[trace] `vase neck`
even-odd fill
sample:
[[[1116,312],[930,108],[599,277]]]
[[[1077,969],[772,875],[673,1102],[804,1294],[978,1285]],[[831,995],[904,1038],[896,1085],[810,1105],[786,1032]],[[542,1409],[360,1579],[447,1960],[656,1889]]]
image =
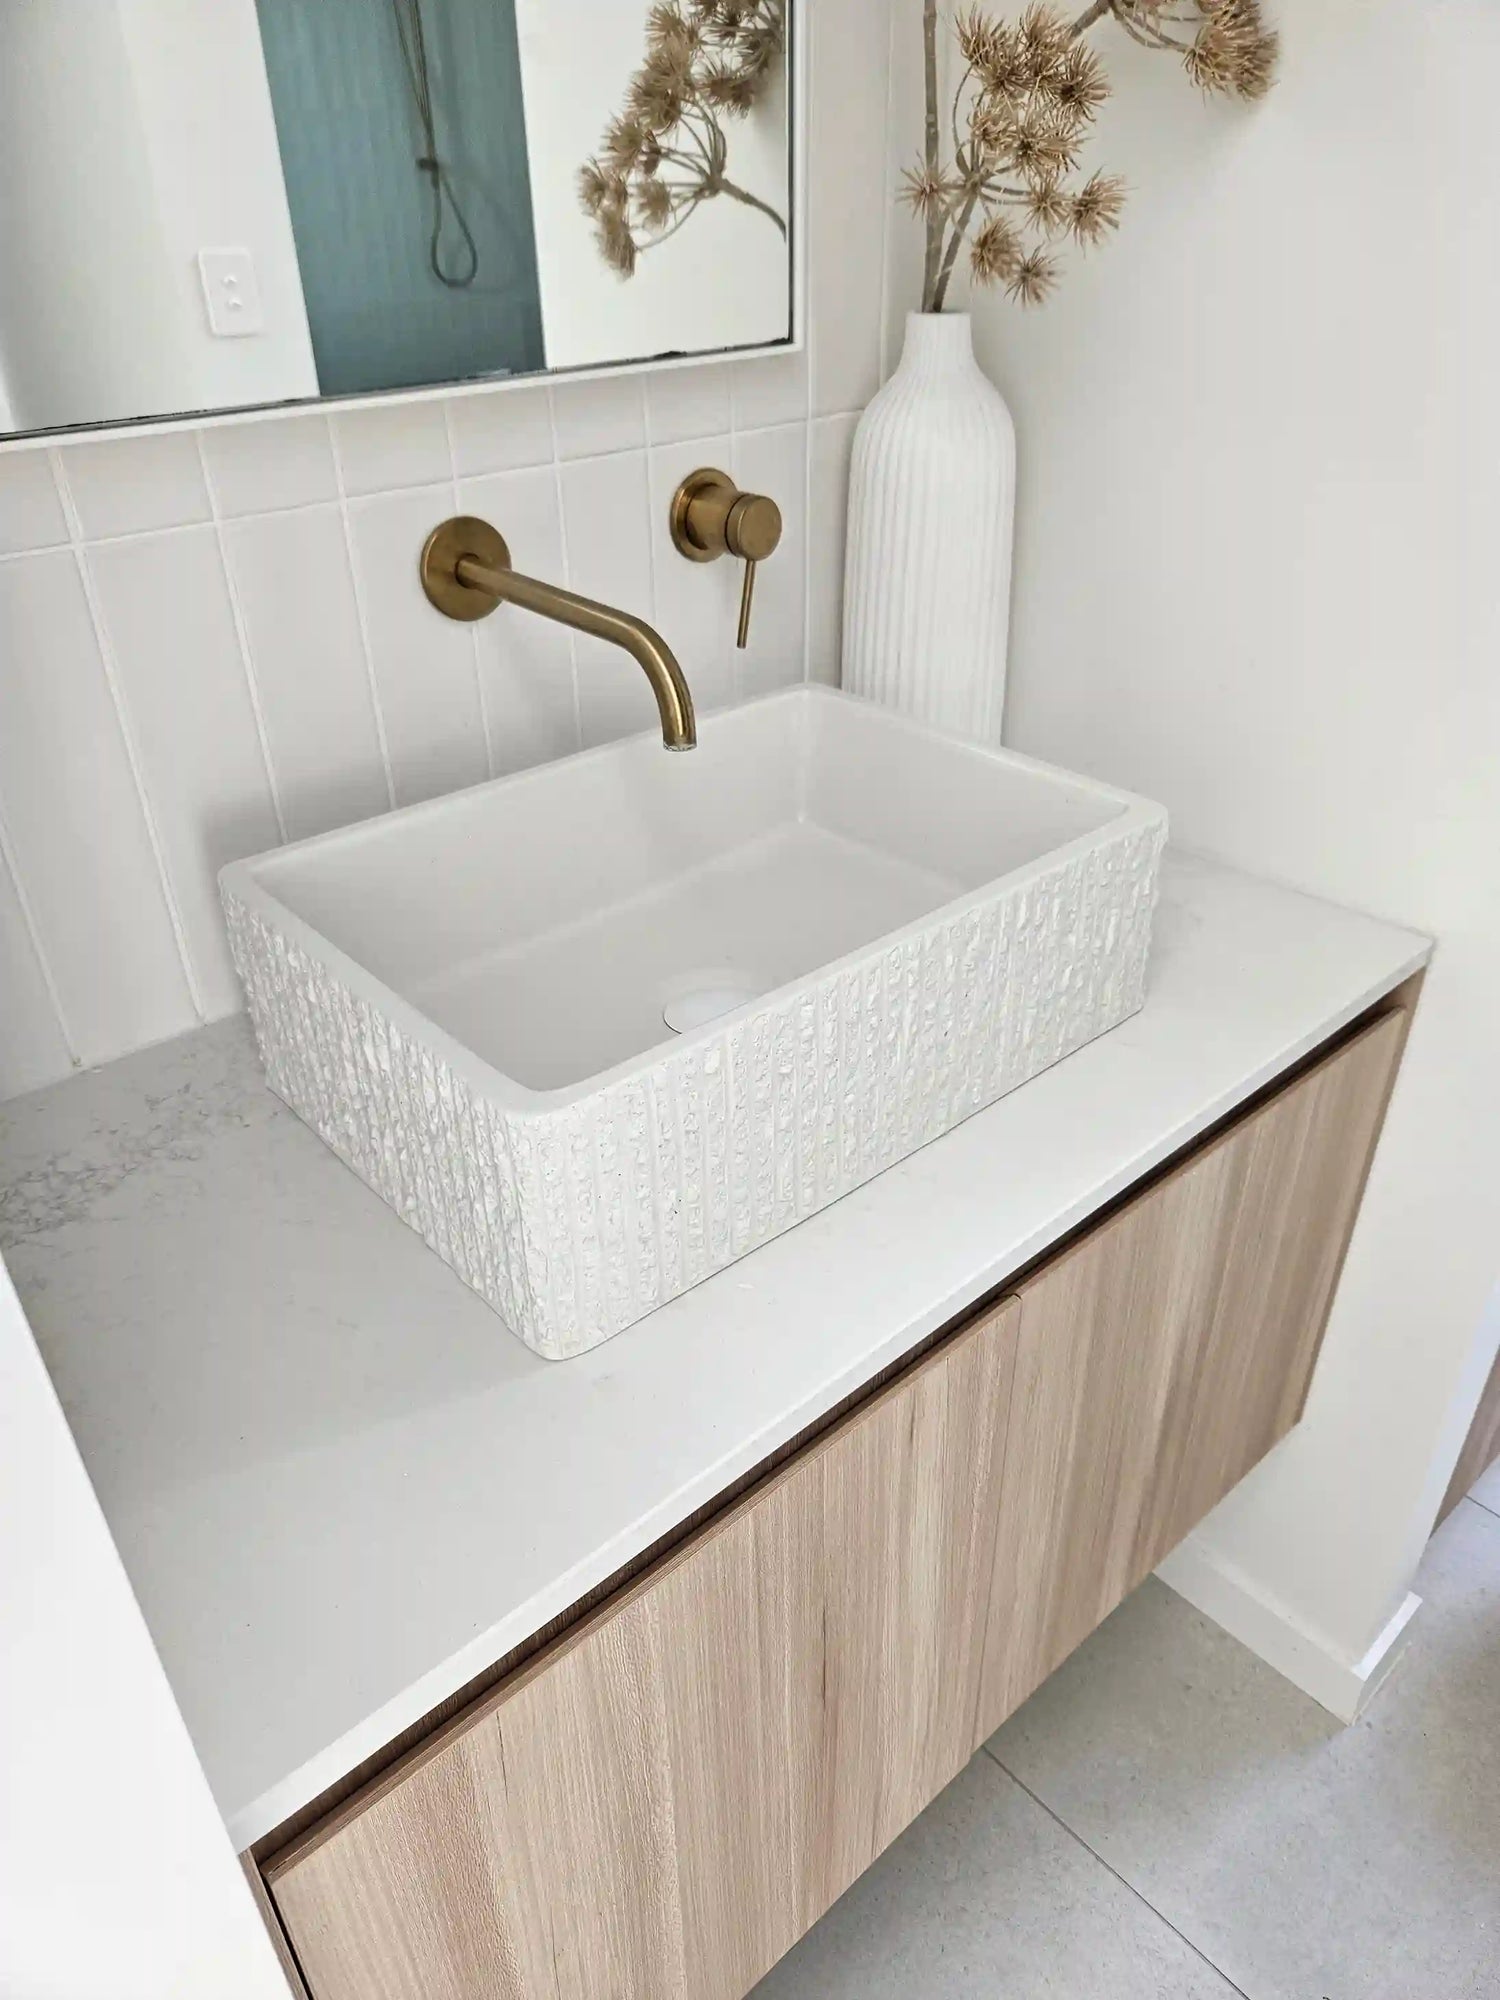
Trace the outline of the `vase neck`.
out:
[[[971,321],[969,313],[935,313],[909,312],[900,369],[907,374],[949,374],[955,370],[974,366]]]

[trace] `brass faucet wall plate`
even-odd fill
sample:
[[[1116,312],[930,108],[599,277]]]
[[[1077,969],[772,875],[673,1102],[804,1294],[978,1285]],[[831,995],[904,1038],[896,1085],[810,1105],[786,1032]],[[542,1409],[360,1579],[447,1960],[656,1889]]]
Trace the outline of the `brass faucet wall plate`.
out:
[[[456,566],[467,557],[488,569],[509,570],[512,566],[508,545],[498,531],[482,518],[458,516],[448,519],[432,531],[422,549],[419,565],[422,586],[430,602],[448,617],[465,621],[477,620],[494,611],[502,600],[483,588],[473,586],[459,579]]]
[[[721,538],[716,543],[699,540],[693,535],[690,525],[695,502],[711,497],[720,502],[714,510],[721,524],[738,493],[735,482],[719,469],[708,467],[699,469],[685,476],[674,493],[669,515],[670,529],[674,545],[683,556],[697,562],[713,561],[726,552]]]

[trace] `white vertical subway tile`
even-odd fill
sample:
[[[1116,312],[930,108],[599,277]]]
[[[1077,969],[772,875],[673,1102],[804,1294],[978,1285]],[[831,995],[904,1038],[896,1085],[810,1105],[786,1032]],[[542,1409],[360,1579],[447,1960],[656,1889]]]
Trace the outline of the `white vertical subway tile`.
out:
[[[741,487],[771,495],[783,516],[783,537],[776,554],[758,567],[748,648],[733,655],[738,695],[743,699],[804,679],[805,636],[804,623],[807,562],[806,517],[807,426],[799,424],[738,434],[735,439],[732,472]]]
[[[580,746],[572,634],[561,625],[512,606],[503,606],[473,628],[478,643],[493,770],[500,775],[571,753]],[[565,568],[561,518],[554,468],[550,465],[488,475],[460,483],[460,508],[490,521],[505,537],[516,569],[561,585]]]
[[[218,511],[228,517],[307,505],[336,498],[337,484],[327,421],[321,414],[273,416],[205,428],[201,433],[203,450]]]
[[[216,877],[224,862],[276,846],[279,837],[255,710],[242,659],[216,536],[209,529],[185,529],[101,546],[89,551],[89,561],[172,892],[182,921],[189,961],[205,1013],[211,1018],[237,1010],[242,1000],[226,942]]]
[[[360,591],[398,804],[410,803],[479,782],[489,774],[471,627],[444,617],[427,600],[418,581],[418,559],[427,535],[452,508],[451,485],[438,492],[393,493],[366,500],[350,508],[356,561],[356,588]]]
[[[649,455],[650,500],[649,515],[654,564],[656,624],[682,666],[697,707],[704,711],[728,705],[735,697],[731,658],[742,566],[727,556],[706,564],[689,560],[677,550],[670,535],[669,510],[675,488],[685,475],[707,464],[728,472],[732,451],[728,435],[655,448]]]
[[[68,528],[52,472],[49,452],[39,448],[21,448],[0,453],[0,555],[55,546],[68,540]]]
[[[847,415],[817,420],[809,430],[809,507],[807,527],[808,596],[808,678],[835,685],[839,683],[844,563],[850,454],[858,417]]]
[[[632,374],[577,381],[561,378],[553,382],[551,390],[555,417],[558,453],[564,460],[637,449],[645,443],[643,386],[641,376]]]
[[[74,557],[63,551],[14,559],[0,568],[0,795],[16,863],[79,1058],[97,1063],[188,1028],[196,1019],[145,817]]]
[[[644,377],[650,440],[654,446],[725,434],[730,427],[730,364],[724,363],[695,367],[670,369]]]
[[[62,452],[62,465],[85,538],[92,539],[186,525],[208,519],[210,509],[195,437],[192,432],[160,432],[67,445]]]
[[[66,1076],[72,1068],[72,1058],[10,867],[0,851],[0,1098],[10,1097]]]
[[[771,352],[731,363],[733,424],[736,429],[757,429],[805,419],[808,400],[808,356],[806,350],[794,353]]]
[[[648,482],[644,452],[630,452],[563,465],[561,472],[565,532],[571,588],[649,620],[653,618]],[[580,633],[575,641],[582,736],[586,747],[653,726],[658,718],[654,700],[640,666],[619,648]]]
[[[321,506],[289,513],[272,513],[230,523],[225,530],[226,549],[245,626],[271,763],[288,838],[296,839],[378,813],[389,804],[371,691],[340,515],[335,507]]]
[[[389,402],[362,409],[338,411],[331,420],[346,492],[351,495],[372,494],[448,480],[451,468],[447,428],[443,403],[437,399],[411,403]]]
[[[552,415],[548,391],[544,382],[491,389],[452,398],[448,405],[455,467],[460,478],[551,463],[553,455]]]
[[[866,0],[819,0],[810,15],[811,88],[816,114],[809,122],[808,216],[812,414],[816,416],[862,408],[879,385],[886,182],[888,169],[889,9]]]

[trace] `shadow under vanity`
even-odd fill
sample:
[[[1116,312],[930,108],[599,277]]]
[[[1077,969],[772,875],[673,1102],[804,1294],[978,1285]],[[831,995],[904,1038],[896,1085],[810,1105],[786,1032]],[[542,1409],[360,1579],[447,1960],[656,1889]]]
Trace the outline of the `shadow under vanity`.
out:
[[[313,2000],[474,1993],[742,1996],[956,1772],[974,1749],[1299,1418],[1428,950],[1411,934],[1190,859],[1167,856],[1144,1010],[1110,1033],[592,1352],[557,1365],[536,1357],[262,1086],[243,1022],[228,1022],[9,1106],[0,1193],[5,1249],[202,1760],[289,1970]]]

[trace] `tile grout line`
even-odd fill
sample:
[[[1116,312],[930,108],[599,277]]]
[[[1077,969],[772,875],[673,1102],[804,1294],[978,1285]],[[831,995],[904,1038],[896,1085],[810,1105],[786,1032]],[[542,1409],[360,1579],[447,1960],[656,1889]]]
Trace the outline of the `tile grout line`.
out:
[[[242,668],[280,844],[285,845],[288,839],[287,823],[272,755],[240,592],[230,559],[216,484],[212,478],[201,429],[192,433],[210,512],[210,518]]]
[[[650,610],[649,623],[659,629],[661,620],[658,604],[658,588],[655,537],[654,499],[652,475],[653,451],[652,433],[646,375],[642,374],[639,379],[643,439],[642,454],[647,518],[646,527],[647,582]]]
[[[159,881],[160,890],[176,946],[189,1002],[201,1024],[209,1018],[188,945],[185,924],[166,858],[160,829],[151,803],[110,634],[87,555],[88,544],[59,448],[49,447],[48,456],[54,483],[69,531],[69,547],[90,620],[96,646]]]
[[[324,418],[335,483],[336,503],[341,525],[345,555],[364,665],[366,682],[386,789],[389,809],[394,810],[397,803],[393,771],[385,720],[379,691],[359,569],[356,559],[343,462],[335,426]]]
[[[56,1027],[71,1065],[75,1070],[83,1066],[77,1040],[72,1031],[24,882],[3,808],[0,802],[0,865],[9,877],[23,924],[40,976],[54,1012]]]
[[[225,523],[312,514],[331,507],[347,506],[351,512],[393,497],[426,489],[436,493],[452,482],[446,477],[397,483],[348,496],[341,486],[335,496],[232,510],[223,516]],[[90,547],[106,547],[187,532],[208,524],[209,516],[144,528],[130,529],[79,537]],[[544,457],[495,469],[504,473],[550,469],[554,464],[579,465],[602,463],[644,448],[636,444],[613,450],[562,457],[556,450]],[[73,546],[66,534],[60,539],[0,551],[0,568]],[[807,420],[800,408],[796,414],[772,422],[742,426],[738,434],[746,438],[800,426]],[[832,410],[811,418],[814,423],[827,423],[844,416],[858,417],[862,412],[853,408]],[[685,444],[724,434],[705,430],[670,442]],[[336,463],[338,451],[331,445]]]
[[[480,621],[470,622],[469,636],[474,677],[486,758],[486,775],[489,780],[496,776],[496,767],[489,709],[485,685],[479,627]],[[453,512],[456,517],[463,512],[460,490],[451,403],[445,398],[441,403],[449,468],[449,482]]]
[[[1241,2000],[1250,2000],[1250,1996],[1202,1949],[1047,1803],[1006,1766],[986,1742],[980,1746],[982,1753],[989,1757],[998,1769],[1061,1829],[1160,1921]]]
[[[1472,1490],[1462,1497],[1492,1517],[1500,1521],[1500,1508],[1491,1507],[1486,1501],[1478,1499]]]
[[[551,463],[557,511],[559,542],[562,561],[564,587],[573,588],[565,493],[553,386],[550,381],[545,385],[552,452]],[[567,637],[572,676],[573,710],[576,751],[584,748],[581,706],[581,678],[579,668],[577,634],[569,629]]]

